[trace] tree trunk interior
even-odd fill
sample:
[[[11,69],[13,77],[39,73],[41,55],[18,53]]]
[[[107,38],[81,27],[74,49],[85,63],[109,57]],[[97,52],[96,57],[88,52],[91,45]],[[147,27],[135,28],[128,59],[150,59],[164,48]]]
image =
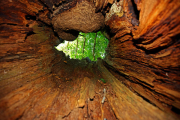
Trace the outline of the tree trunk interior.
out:
[[[0,120],[29,120],[33,119],[48,120],[118,120],[180,120],[180,0],[1,0],[0,3]],[[66,39],[70,41],[74,40],[80,32],[94,32],[101,29],[105,30],[109,40],[105,58],[94,61],[71,59],[61,51],[57,51],[54,47],[61,43],[60,38]],[[100,79],[105,79],[105,83]]]

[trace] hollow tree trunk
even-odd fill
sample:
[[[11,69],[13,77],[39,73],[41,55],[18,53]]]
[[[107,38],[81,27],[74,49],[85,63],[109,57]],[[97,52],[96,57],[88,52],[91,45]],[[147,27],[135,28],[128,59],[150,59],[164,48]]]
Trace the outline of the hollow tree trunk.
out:
[[[65,119],[69,120],[80,119],[89,119],[100,120],[129,119],[137,120],[152,119],[173,120],[179,118],[180,110],[180,61],[179,63],[180,49],[179,39],[180,31],[179,17],[180,12],[179,8],[180,4],[178,0],[161,1],[153,0],[137,0],[133,1],[129,0],[120,0],[119,2],[111,0],[97,1],[88,1],[72,0],[68,1],[54,0],[23,0],[19,1],[15,0],[4,1],[4,0],[0,2],[0,85],[0,118],[4,120],[21,119]],[[91,25],[89,29],[70,25],[71,29],[77,31],[86,31],[90,32],[95,31],[101,28],[104,21],[111,38],[107,50],[107,55],[105,59],[94,62],[87,62],[85,59],[81,60],[73,60],[65,56],[63,52],[59,52],[53,47],[59,44],[59,39],[57,36],[69,37],[75,38],[76,34],[69,30],[69,26],[61,26],[57,21],[63,21],[60,16],[66,17],[65,13],[76,13],[89,14],[79,21],[88,20],[82,25]],[[87,6],[89,11],[78,11],[78,7],[81,10],[86,10]],[[100,80],[102,78],[107,82],[105,84]],[[92,20],[97,25],[92,27]],[[101,13],[106,14],[104,19]]]

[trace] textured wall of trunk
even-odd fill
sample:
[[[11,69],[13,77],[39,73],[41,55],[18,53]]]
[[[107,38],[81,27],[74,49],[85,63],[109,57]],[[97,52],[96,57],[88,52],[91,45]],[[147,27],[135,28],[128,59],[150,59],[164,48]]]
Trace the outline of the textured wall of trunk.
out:
[[[120,76],[119,80],[120,80],[133,91],[161,109],[164,110],[170,109],[175,112],[179,113],[180,106],[179,101],[180,95],[179,68],[180,64],[179,49],[179,39],[180,29],[179,18],[178,14],[180,13],[179,8],[179,1],[169,1],[163,2],[151,1],[151,5],[149,1],[143,1],[137,4],[137,9],[141,11],[132,12],[134,8],[133,4],[130,0],[125,2],[124,0],[123,9],[124,14],[113,16],[105,23],[110,26],[111,31],[115,33],[110,42],[108,50],[108,55],[105,60],[107,62],[107,66],[112,66],[116,70],[111,70],[115,75]],[[134,18],[132,14],[136,14],[134,15],[139,16],[139,24],[133,24],[133,21],[138,22],[138,19]],[[149,5],[147,10],[144,6],[146,6]],[[125,78],[121,78],[122,75]]]
[[[122,0],[118,1],[110,0],[105,0],[87,1],[96,6],[95,12],[102,12],[105,16],[104,24],[106,25],[108,33],[111,38],[107,50],[106,59],[95,62],[90,62],[86,59],[78,60],[72,60],[65,56],[63,52],[59,52],[53,47],[60,43],[57,33],[54,30],[52,23],[53,16],[76,8],[79,0],[70,0],[66,1],[62,0],[4,0],[0,2],[0,115],[0,119],[6,120],[19,119],[65,119],[69,120],[76,119],[99,119],[103,120],[126,119],[152,119],[173,120],[179,118],[180,110],[180,64],[179,60],[180,56],[180,46],[179,42],[180,28],[179,20],[180,18],[180,2],[176,0],[163,1],[151,0]],[[106,82],[105,84],[99,79],[103,78]]]

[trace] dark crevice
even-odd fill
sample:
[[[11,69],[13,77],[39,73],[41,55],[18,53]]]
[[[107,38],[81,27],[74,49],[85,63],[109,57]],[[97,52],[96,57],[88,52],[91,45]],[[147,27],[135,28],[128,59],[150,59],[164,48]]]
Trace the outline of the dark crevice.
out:
[[[106,26],[100,30],[104,37],[105,36],[109,41],[111,36],[110,29],[110,28]]]
[[[108,3],[102,11],[102,13],[105,17],[106,13],[109,13],[110,7],[111,9],[112,4]],[[99,10],[97,11],[95,12],[97,12],[101,11]]]
[[[57,32],[55,32],[54,28],[51,26],[52,29],[55,37],[57,37],[59,39],[60,43],[63,43],[65,41],[61,38],[60,38]]]
[[[75,36],[79,35],[79,31],[73,30],[69,30],[64,32],[69,33],[73,35],[74,36]]]
[[[29,24],[26,24],[26,27],[29,27]]]
[[[132,2],[134,13],[135,18],[138,20],[139,20],[139,13],[140,13],[137,9],[137,7],[134,1],[135,0],[131,0]]]
[[[26,40],[28,36],[35,34],[37,34],[32,31],[29,31],[25,37],[25,41]]]
[[[90,97],[90,101],[93,101],[95,99],[93,98],[91,99]]]
[[[128,6],[128,8],[132,16],[131,22],[133,26],[139,26],[139,10],[138,12],[137,7],[134,1],[135,0],[130,0]]]
[[[69,116],[72,111],[71,111],[66,115],[61,118],[63,119]]]
[[[17,26],[17,24],[11,23],[1,23],[0,25],[5,25],[3,24],[10,25]]]
[[[85,105],[81,107],[77,107],[83,109],[85,108]]]
[[[173,105],[171,109],[174,113],[179,114],[180,114],[180,109],[179,109],[175,107]]]
[[[116,35],[116,33],[112,33],[110,28],[111,27],[107,26],[106,25],[105,30],[109,36],[109,40],[110,38],[114,38],[112,37]]]
[[[28,20],[36,20],[36,16],[29,15],[25,15],[25,19]]]

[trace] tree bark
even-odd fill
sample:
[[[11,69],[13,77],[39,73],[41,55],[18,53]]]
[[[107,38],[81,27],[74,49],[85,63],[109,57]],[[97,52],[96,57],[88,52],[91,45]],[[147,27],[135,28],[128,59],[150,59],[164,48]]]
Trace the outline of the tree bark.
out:
[[[52,28],[52,14],[55,14],[53,10],[57,10],[61,13],[78,7],[80,1],[72,1],[40,0],[29,0],[13,1],[9,0],[0,2],[0,69],[0,115],[2,120],[27,119],[63,119],[67,120],[78,119],[106,119],[110,120],[121,119],[131,119],[135,120],[144,119],[173,120],[179,119],[180,99],[180,81],[180,61],[179,63],[180,50],[179,37],[180,33],[179,10],[180,4],[178,0],[165,1],[147,0],[136,1],[126,0],[115,1],[111,0],[98,1],[89,4],[95,4],[96,8],[96,12],[103,12],[106,17],[104,21],[111,37],[107,50],[107,57],[103,60],[98,59],[96,62],[87,62],[83,58],[82,60],[70,59],[53,47],[59,44],[59,39],[56,32]],[[103,78],[106,82],[101,81]]]

